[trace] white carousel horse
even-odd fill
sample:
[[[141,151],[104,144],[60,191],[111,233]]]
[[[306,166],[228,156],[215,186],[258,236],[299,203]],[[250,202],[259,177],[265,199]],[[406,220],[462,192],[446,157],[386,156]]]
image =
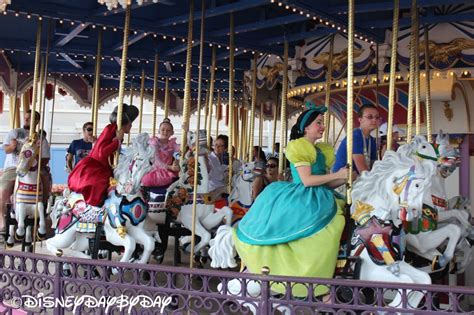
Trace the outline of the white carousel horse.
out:
[[[431,280],[428,274],[415,268],[403,261],[404,241],[404,234],[401,228],[402,222],[416,220],[421,214],[423,206],[423,196],[425,191],[429,190],[431,178],[435,172],[435,167],[431,164],[423,164],[415,158],[401,155],[392,151],[386,151],[383,160],[377,161],[370,172],[364,172],[354,184],[352,195],[353,204],[350,209],[358,226],[355,231],[352,241],[353,248],[352,255],[361,257],[360,280],[426,284],[430,284]],[[424,296],[421,292],[409,292],[408,297],[408,305],[415,308]],[[397,294],[390,304],[393,308],[401,305],[401,294]]]
[[[228,198],[229,206],[233,212],[233,224],[237,223],[248,211],[253,203],[252,196],[253,182],[256,176],[255,171],[255,162],[249,162],[243,164],[239,173],[233,176],[232,183],[232,190]]]
[[[17,228],[14,234],[16,239],[23,239],[25,236],[25,218],[34,218],[36,207],[38,212],[38,222],[39,224],[37,233],[38,239],[43,240],[46,234],[44,207],[42,201],[42,194],[41,183],[37,193],[38,163],[38,155],[40,147],[40,140],[37,139],[37,134],[35,133],[32,138],[26,141],[20,152],[19,158],[19,162],[16,169],[17,176],[15,184],[14,194],[15,198],[15,205],[14,212],[17,223]],[[31,242],[31,231],[26,235],[27,241]],[[13,245],[13,240],[9,239],[7,242],[8,245]],[[10,228],[10,237],[13,233],[13,225]]]
[[[399,154],[410,156],[417,155],[422,163],[427,163],[437,167],[437,171],[433,176],[431,180],[432,184],[430,190],[425,191],[424,201],[425,206],[421,217],[417,220],[405,225],[405,230],[408,232],[407,237],[407,247],[414,253],[432,262],[429,267],[430,271],[437,271],[447,266],[452,260],[455,254],[456,249],[464,229],[458,224],[449,223],[450,219],[461,217],[462,213],[458,210],[446,211],[447,200],[445,188],[444,184],[445,178],[452,174],[459,160],[459,153],[450,146],[448,136],[440,133],[437,138],[437,142],[440,158],[437,153],[425,139],[424,137],[415,137],[411,143],[401,147],[398,151]],[[459,259],[458,266],[461,270],[468,256],[466,252],[463,251],[455,255],[464,259]],[[442,253],[438,248],[447,241],[446,247]],[[420,155],[419,150],[425,148],[425,152]],[[432,152],[426,152],[426,148],[432,149]]]
[[[137,243],[142,244],[145,249],[138,263],[147,263],[155,245],[154,239],[144,229],[144,223],[147,213],[147,205],[143,196],[140,185],[142,177],[151,170],[155,153],[154,147],[148,145],[149,134],[144,133],[138,135],[132,142],[132,146],[121,155],[117,167],[114,171],[114,176],[117,183],[109,188],[108,196],[102,207],[94,207],[86,204],[81,194],[70,192],[63,200],[56,203],[52,213],[53,221],[59,220],[56,235],[45,242],[50,252],[60,256],[66,248],[71,256],[90,258],[90,256],[83,253],[88,247],[87,234],[95,232],[96,223],[103,222],[105,234],[107,241],[117,246],[123,246],[125,250],[121,262],[129,262]]]
[[[198,169],[198,173],[196,215],[195,234],[200,237],[200,241],[195,245],[194,252],[199,253],[204,247],[208,245],[212,235],[209,231],[217,227],[223,223],[230,226],[232,219],[232,210],[228,207],[224,207],[216,211],[213,203],[209,203],[208,198],[209,189],[208,187],[209,175],[206,161],[207,155],[206,130],[200,130],[199,135],[199,143],[195,132],[188,132],[188,143],[191,148],[199,144]],[[192,230],[193,187],[194,177],[194,168],[195,158],[192,151],[188,151],[180,166],[180,176],[178,180],[169,187],[166,200],[168,209],[170,210],[172,216],[188,230]],[[188,236],[180,239],[181,245],[190,243],[191,238]]]

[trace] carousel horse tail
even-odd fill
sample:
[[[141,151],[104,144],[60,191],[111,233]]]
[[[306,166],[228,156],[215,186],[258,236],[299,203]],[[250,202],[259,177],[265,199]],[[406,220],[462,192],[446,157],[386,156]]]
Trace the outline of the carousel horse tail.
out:
[[[218,228],[215,238],[210,241],[210,248],[208,253],[211,258],[211,268],[233,268],[237,266],[237,264],[235,260],[236,252],[234,245],[232,231],[232,227],[227,225],[223,225]]]

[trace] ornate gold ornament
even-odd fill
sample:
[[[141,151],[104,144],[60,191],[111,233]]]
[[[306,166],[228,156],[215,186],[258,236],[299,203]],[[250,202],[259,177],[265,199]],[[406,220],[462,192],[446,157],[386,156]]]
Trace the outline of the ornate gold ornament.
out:
[[[461,51],[468,49],[474,49],[474,40],[465,38],[457,38],[448,43],[436,43],[432,41],[428,41],[428,47],[431,60],[436,63],[448,63],[449,57],[458,56]],[[424,53],[424,41],[422,41],[419,46],[420,52]]]
[[[448,121],[451,121],[453,117],[453,111],[451,107],[449,102],[445,101],[444,104],[444,114]]]
[[[347,48],[342,51],[342,52],[335,54],[333,54],[333,64],[332,66],[334,71],[339,72],[340,72],[342,68],[346,65],[347,65],[348,59],[348,52]],[[312,58],[313,62],[318,64],[322,64],[328,68],[329,68],[330,56],[330,52],[324,52]],[[357,48],[353,50],[353,54],[354,58],[356,58],[360,56],[364,51],[364,49],[357,49]]]

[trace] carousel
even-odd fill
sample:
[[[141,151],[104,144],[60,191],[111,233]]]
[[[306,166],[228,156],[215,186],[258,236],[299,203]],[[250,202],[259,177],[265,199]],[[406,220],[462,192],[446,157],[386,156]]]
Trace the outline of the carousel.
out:
[[[0,113],[2,144],[0,151],[0,235],[3,243],[0,252],[0,312],[11,314],[45,313],[246,314],[424,314],[473,313],[474,307],[473,241],[471,156],[474,151],[470,105],[474,95],[474,7],[462,1],[378,1],[236,0],[123,0],[51,1],[0,0]],[[90,121],[83,126],[85,151],[79,162],[69,146],[66,162],[74,161],[59,183],[50,174],[64,173],[64,157],[54,159],[49,148],[60,143],[66,129]],[[81,110],[70,111],[65,123],[55,108],[57,95],[69,95]],[[112,101],[110,112],[103,112]]]

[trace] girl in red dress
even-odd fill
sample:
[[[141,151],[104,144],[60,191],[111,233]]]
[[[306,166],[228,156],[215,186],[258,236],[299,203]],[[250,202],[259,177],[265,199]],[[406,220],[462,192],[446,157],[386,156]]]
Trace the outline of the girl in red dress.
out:
[[[132,105],[123,104],[122,127],[117,131],[117,106],[109,117],[110,124],[105,127],[91,151],[90,154],[79,162],[70,174],[68,178],[68,186],[71,191],[82,194],[86,203],[95,206],[101,206],[105,200],[107,195],[107,189],[109,185],[109,178],[113,176],[113,170],[109,161],[111,161],[115,152],[120,149],[124,134],[129,133],[132,127],[132,123],[137,117],[139,112],[138,108]]]

